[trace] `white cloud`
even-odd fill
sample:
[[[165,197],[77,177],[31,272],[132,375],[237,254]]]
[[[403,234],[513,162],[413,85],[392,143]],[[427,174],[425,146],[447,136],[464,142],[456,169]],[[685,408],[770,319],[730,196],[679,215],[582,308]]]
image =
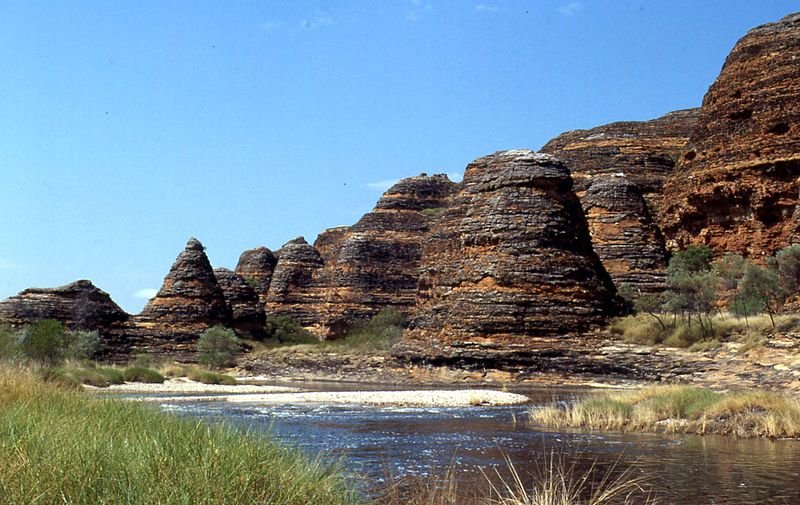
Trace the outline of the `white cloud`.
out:
[[[568,17],[573,15],[582,10],[582,6],[581,2],[575,1],[565,4],[559,7],[558,10],[562,15]]]
[[[300,23],[300,27],[305,29],[312,30],[332,25],[334,21],[332,17],[326,13],[322,12],[316,12],[314,15],[306,19],[303,19]]]
[[[476,5],[475,6],[475,10],[481,12],[496,12],[498,11],[498,7],[496,5],[492,4],[478,4]]]
[[[271,32],[275,30],[278,26],[278,24],[274,22],[264,22],[259,25],[260,29],[266,32]]]
[[[406,18],[408,21],[413,22],[417,21],[423,13],[432,10],[432,3],[423,2],[422,0],[411,0],[411,4],[408,11],[407,10]]]
[[[134,295],[136,298],[148,300],[156,296],[158,289],[148,288],[144,288],[146,289],[141,289],[135,292]]]
[[[385,180],[368,183],[363,186],[372,189],[377,189],[383,191],[387,190],[398,182],[399,182],[399,179],[388,179],[390,180]]]

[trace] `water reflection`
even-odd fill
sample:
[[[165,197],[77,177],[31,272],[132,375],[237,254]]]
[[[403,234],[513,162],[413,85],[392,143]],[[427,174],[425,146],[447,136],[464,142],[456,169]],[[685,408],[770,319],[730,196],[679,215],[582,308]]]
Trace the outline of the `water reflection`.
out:
[[[538,466],[555,452],[580,469],[595,464],[601,473],[613,468],[617,471],[632,465],[635,473],[650,477],[653,488],[658,489],[663,502],[686,505],[711,504],[800,504],[800,441],[741,440],[712,436],[703,437],[644,434],[606,434],[547,430],[527,422],[526,407],[444,408],[385,408],[311,405],[279,406],[236,405],[221,403],[182,404],[162,406],[187,415],[226,420],[254,429],[268,431],[278,438],[311,454],[323,452],[330,458],[343,458],[349,469],[364,474],[373,482],[381,482],[389,472],[395,476],[424,476],[441,474],[454,464],[464,483],[483,483],[487,472],[495,468],[504,473],[506,455],[523,476],[534,475]],[[567,389],[548,388],[524,391],[537,402],[569,398],[587,392]]]

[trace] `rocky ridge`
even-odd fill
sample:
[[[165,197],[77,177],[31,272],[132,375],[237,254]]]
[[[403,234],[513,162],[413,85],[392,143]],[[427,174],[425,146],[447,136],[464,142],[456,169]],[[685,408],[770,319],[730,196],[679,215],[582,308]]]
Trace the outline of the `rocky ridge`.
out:
[[[755,28],[738,41],[726,60],[719,76],[704,97],[699,117],[687,145],[683,149],[675,171],[666,185],[662,213],[663,231],[673,249],[699,243],[709,245],[718,252],[738,252],[754,258],[771,253],[797,239],[800,216],[798,205],[800,162],[800,60],[800,13],[790,15],[777,22]]]

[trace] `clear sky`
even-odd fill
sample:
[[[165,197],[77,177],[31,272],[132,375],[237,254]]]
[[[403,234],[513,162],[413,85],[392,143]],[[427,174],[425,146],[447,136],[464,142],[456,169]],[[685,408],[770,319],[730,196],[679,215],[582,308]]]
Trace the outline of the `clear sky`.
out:
[[[460,175],[469,160],[504,148],[536,148],[563,131],[616,121],[650,119],[676,109],[698,106],[734,43],[749,29],[800,9],[798,1],[611,1],[414,0],[360,1],[62,1],[2,0],[0,8],[0,299],[29,287],[50,287],[87,277],[129,311],[138,312],[144,304],[143,292],[157,288],[190,235],[203,241],[213,265],[233,268],[242,250],[262,245],[275,249],[300,234],[310,242],[325,228],[354,222],[372,207],[389,181],[423,172]]]

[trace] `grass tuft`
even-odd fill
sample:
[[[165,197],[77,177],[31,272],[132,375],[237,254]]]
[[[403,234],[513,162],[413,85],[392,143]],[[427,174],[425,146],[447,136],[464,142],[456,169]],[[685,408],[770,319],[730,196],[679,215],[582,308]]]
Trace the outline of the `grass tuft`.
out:
[[[327,504],[334,505],[356,505],[360,499],[337,468],[307,459],[298,452],[279,446],[265,437],[247,434],[223,425],[212,425],[168,415],[138,403],[94,398],[79,392],[61,390],[27,372],[19,370],[0,370],[0,503],[11,505],[57,503],[82,504],[113,503],[157,503],[162,505],[256,503],[279,505]]]
[[[123,373],[125,381],[130,382],[155,383],[163,383],[165,379],[158,371],[148,368],[133,366],[125,369]]]
[[[631,431],[658,431],[706,434],[714,433],[735,435],[739,437],[800,437],[800,401],[776,393],[760,391],[720,394],[704,388],[684,386],[657,386],[635,391],[607,394],[563,405],[551,405],[532,409],[530,413],[532,420],[546,426],[563,427],[577,427],[598,430]]]

